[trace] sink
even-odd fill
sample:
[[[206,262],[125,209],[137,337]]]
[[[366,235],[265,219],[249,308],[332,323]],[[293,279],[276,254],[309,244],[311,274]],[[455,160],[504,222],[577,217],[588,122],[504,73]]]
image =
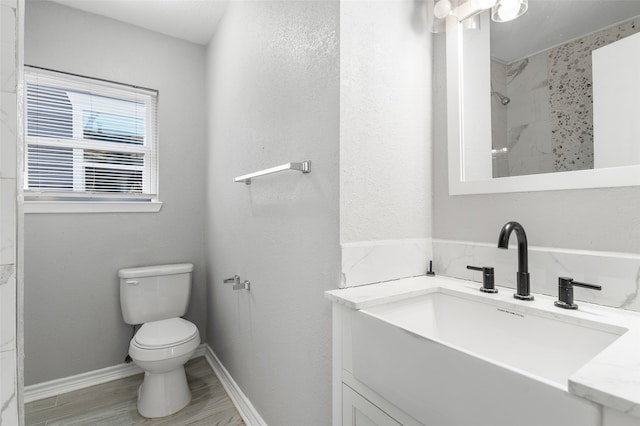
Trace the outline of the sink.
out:
[[[435,288],[430,293],[353,312],[351,318],[352,333],[351,342],[353,377],[408,413],[423,424],[452,425],[488,424],[530,426],[579,424],[583,426],[600,425],[601,408],[596,404],[567,392],[568,378],[585,364],[626,332],[625,328],[607,323],[585,311],[578,314],[568,314],[547,309],[539,309],[542,297],[533,302],[515,301],[507,290],[496,296],[457,291],[450,288]]]
[[[531,375],[566,390],[569,376],[627,331],[623,328],[593,321],[569,321],[560,315],[553,316],[529,311],[525,313],[512,304],[492,303],[490,298],[473,296],[447,289],[441,289],[433,293],[371,308],[365,310],[368,314],[429,339],[497,364]]]

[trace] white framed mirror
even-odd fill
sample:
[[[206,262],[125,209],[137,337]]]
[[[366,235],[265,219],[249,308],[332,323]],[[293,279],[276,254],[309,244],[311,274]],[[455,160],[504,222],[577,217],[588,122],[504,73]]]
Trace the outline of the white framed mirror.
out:
[[[447,82],[449,191],[451,195],[615,187],[640,185],[640,106],[640,66],[640,1],[601,1],[529,0],[529,9],[525,15],[508,23],[491,23],[488,10],[461,23],[453,16],[446,17]]]

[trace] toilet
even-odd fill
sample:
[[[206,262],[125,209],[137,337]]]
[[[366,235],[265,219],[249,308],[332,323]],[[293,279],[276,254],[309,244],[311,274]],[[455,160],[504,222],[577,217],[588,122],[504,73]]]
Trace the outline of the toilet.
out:
[[[143,416],[149,418],[158,418],[168,416],[180,410],[189,404],[192,396],[185,375],[184,365],[191,357],[201,342],[197,327],[192,323],[181,318],[187,311],[190,295],[193,264],[186,263],[128,268],[119,270],[121,307],[124,320],[127,324],[136,325],[142,324],[129,343],[129,354],[135,364],[144,370],[144,379],[138,391],[137,410]]]

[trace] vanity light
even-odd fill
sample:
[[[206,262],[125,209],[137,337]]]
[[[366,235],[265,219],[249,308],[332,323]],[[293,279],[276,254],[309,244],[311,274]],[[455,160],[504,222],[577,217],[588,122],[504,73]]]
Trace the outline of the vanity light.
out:
[[[438,0],[433,9],[435,18],[440,19],[444,19],[450,15],[454,16],[461,22],[486,10],[492,9],[492,19],[496,22],[506,22],[514,19],[520,16],[526,12],[528,8],[528,0],[468,0],[463,2],[455,7],[456,0]]]
[[[499,0],[494,7],[493,5],[491,17],[494,22],[506,22],[517,18],[524,14],[528,9],[528,0]]]
[[[454,16],[461,22],[475,15],[496,5],[497,0],[468,0],[454,8],[451,0],[439,0],[434,7],[434,14],[436,18],[443,19],[450,15]]]
[[[451,2],[448,0],[440,0],[435,4],[434,9],[434,14],[437,19],[443,19],[450,15],[452,8]]]

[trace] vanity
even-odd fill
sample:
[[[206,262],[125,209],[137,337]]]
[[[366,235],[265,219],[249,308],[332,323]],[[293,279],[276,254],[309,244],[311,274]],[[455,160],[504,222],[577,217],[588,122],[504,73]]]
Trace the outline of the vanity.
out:
[[[468,230],[492,225],[510,215],[523,216],[549,234],[593,233],[593,229],[568,227],[580,206],[565,201],[601,193],[574,190],[615,188],[640,187],[639,127],[630,125],[624,134],[618,120],[636,124],[638,111],[625,101],[612,108],[611,102],[622,102],[620,94],[637,93],[637,77],[628,82],[615,72],[639,66],[636,47],[628,49],[625,41],[604,45],[598,40],[627,34],[629,43],[639,43],[640,2],[583,1],[578,14],[566,7],[573,2],[529,1],[529,12],[493,40],[489,12],[471,13],[472,7],[496,2],[451,0],[441,7],[446,35],[446,76],[447,168],[434,162],[435,176],[448,180],[448,197],[438,193],[434,199],[446,202],[432,226],[446,225],[439,234],[451,240],[432,238],[432,254],[438,275],[413,277],[328,291],[324,295],[333,302],[333,425],[532,426],[640,426],[640,259],[636,245],[626,244],[627,253],[590,251],[598,246],[598,236],[574,240],[566,246],[547,236],[555,245],[530,248],[533,300],[514,299],[513,292],[530,294],[521,277],[526,261],[515,272],[514,252],[502,253],[475,233],[467,240],[450,225],[459,219]],[[612,19],[600,25],[593,20],[566,40],[558,40],[496,59],[494,42],[530,41],[533,35],[555,35],[564,31],[549,29],[550,17],[557,17],[562,29],[587,17],[606,16]],[[556,305],[573,305],[558,297],[558,278],[565,276],[603,285],[598,295],[582,289],[577,309],[563,309]],[[468,265],[495,265],[497,293],[481,292],[479,283],[465,279]],[[605,210],[610,206],[584,202],[591,215],[602,215],[602,221],[636,224],[637,210],[630,196],[631,216]],[[594,79],[585,79],[582,59],[571,56],[579,50],[596,57]],[[556,75],[565,75],[588,84],[562,91]],[[610,88],[609,83],[623,81],[628,90]],[[559,204],[564,208],[562,215],[547,214]],[[515,193],[548,191],[529,198]],[[563,68],[579,62],[576,75]],[[628,238],[623,228],[610,239]],[[633,61],[627,68],[612,60]],[[578,121],[565,120],[565,115],[579,115]],[[589,51],[565,43],[589,45]],[[594,95],[593,106],[581,101]],[[523,207],[514,206],[523,200],[531,202]],[[496,204],[485,210],[475,207]],[[543,143],[543,133],[552,138]]]
[[[537,294],[532,302],[513,299],[513,289],[500,287],[497,294],[481,293],[477,282],[445,277],[420,276],[376,284],[329,291],[324,294],[333,302],[333,425],[419,425],[618,426],[640,425],[640,314],[582,302],[577,310],[560,309],[554,305],[555,297]]]

